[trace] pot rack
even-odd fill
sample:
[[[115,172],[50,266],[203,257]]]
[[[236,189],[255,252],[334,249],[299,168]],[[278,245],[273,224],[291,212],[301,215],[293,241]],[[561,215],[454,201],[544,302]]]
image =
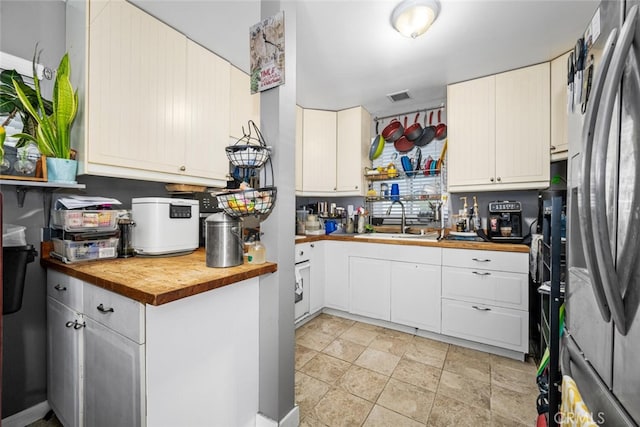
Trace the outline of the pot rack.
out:
[[[377,116],[373,118],[373,122],[391,118],[396,118],[403,115],[408,116],[416,113],[433,111],[437,110],[446,109],[446,107],[443,103],[438,106],[427,107],[414,110],[405,112],[402,112],[390,115],[382,116]]]

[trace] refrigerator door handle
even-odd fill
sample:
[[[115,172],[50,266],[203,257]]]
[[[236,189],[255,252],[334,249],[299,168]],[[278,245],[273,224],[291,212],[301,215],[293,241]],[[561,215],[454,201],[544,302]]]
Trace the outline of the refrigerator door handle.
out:
[[[594,137],[594,131],[601,97],[608,70],[616,43],[617,29],[613,29],[609,35],[602,56],[599,67],[597,68],[590,98],[587,107],[582,137],[583,143],[581,169],[581,180],[577,200],[581,237],[586,265],[591,277],[592,287],[597,305],[604,321],[609,322],[611,315],[603,287],[601,276],[596,260],[595,241],[592,229],[593,223],[591,208],[592,201],[591,194],[592,152]]]
[[[612,317],[620,334],[624,336],[627,332],[622,294],[622,289],[615,266],[615,262],[611,244],[606,211],[606,172],[607,154],[612,116],[618,89],[625,66],[625,63],[633,42],[638,16],[638,5],[630,9],[626,20],[622,27],[617,45],[611,58],[610,71],[604,84],[601,107],[596,123],[595,136],[595,143],[593,147],[594,167],[594,172],[591,176],[591,197],[593,201],[601,205],[594,208],[593,234],[597,242],[595,246],[598,266],[600,271],[606,297],[610,307]]]

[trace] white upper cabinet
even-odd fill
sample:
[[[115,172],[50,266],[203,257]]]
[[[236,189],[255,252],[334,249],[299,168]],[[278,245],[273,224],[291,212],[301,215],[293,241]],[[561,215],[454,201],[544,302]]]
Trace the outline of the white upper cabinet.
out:
[[[259,128],[260,124],[260,93],[251,94],[250,85],[250,77],[241,70],[231,65],[230,70],[230,95],[229,112],[230,116],[229,127],[229,135],[234,141],[244,136],[243,129],[248,133],[248,121],[252,120]]]
[[[87,2],[73,1],[67,3],[67,46],[72,64],[72,81],[78,91],[81,105],[72,132],[72,145],[78,152],[79,174],[87,174],[224,187],[229,167],[224,149],[229,143],[230,109],[230,64],[189,40],[182,34],[127,2],[120,0]]]
[[[547,188],[549,183],[550,101],[550,79],[549,62],[448,86],[449,190],[453,192],[468,191],[490,191]]]
[[[365,186],[363,168],[370,163],[368,157],[368,152],[370,140],[371,115],[361,106],[337,112],[336,181],[336,188],[340,195],[365,195]]]
[[[306,109],[303,112],[303,153],[302,175],[303,193],[308,194],[328,194],[336,191],[336,132],[337,116],[336,112],[320,110]]]
[[[568,153],[567,99],[567,81],[568,77],[567,66],[568,58],[570,53],[568,52],[563,55],[551,61],[551,140],[550,144],[551,160],[560,160],[567,159]]]

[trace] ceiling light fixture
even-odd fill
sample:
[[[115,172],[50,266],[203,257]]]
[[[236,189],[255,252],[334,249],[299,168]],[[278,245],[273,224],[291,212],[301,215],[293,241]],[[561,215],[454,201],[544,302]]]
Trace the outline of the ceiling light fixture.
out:
[[[391,22],[393,26],[398,32],[407,37],[416,38],[426,32],[435,20],[439,11],[439,6],[437,0],[405,0],[396,6],[391,15]]]

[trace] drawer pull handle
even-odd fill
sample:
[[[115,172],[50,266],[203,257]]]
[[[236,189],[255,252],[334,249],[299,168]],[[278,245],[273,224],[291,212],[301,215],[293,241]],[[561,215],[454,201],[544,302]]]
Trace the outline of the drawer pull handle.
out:
[[[69,321],[67,322],[66,322],[65,326],[68,328],[73,327],[76,322],[74,321]]]
[[[85,322],[81,323],[78,323],[76,320],[74,324],[74,329],[77,330],[78,330],[86,326],[86,324]]]
[[[482,272],[472,271],[473,274],[481,276],[487,276],[492,274],[489,272]]]
[[[109,313],[109,312],[113,313],[114,311],[114,309],[112,307],[106,308],[102,305],[104,304],[100,304],[97,308],[101,313]]]
[[[482,307],[474,306],[476,305],[472,306],[472,308],[473,308],[480,311],[491,311],[491,308]]]
[[[480,262],[489,262],[492,260],[488,259],[484,259],[472,258],[473,261]]]
[[[58,291],[66,291],[67,289],[66,287],[59,285],[61,284],[56,284],[58,285],[54,286],[54,289]]]

